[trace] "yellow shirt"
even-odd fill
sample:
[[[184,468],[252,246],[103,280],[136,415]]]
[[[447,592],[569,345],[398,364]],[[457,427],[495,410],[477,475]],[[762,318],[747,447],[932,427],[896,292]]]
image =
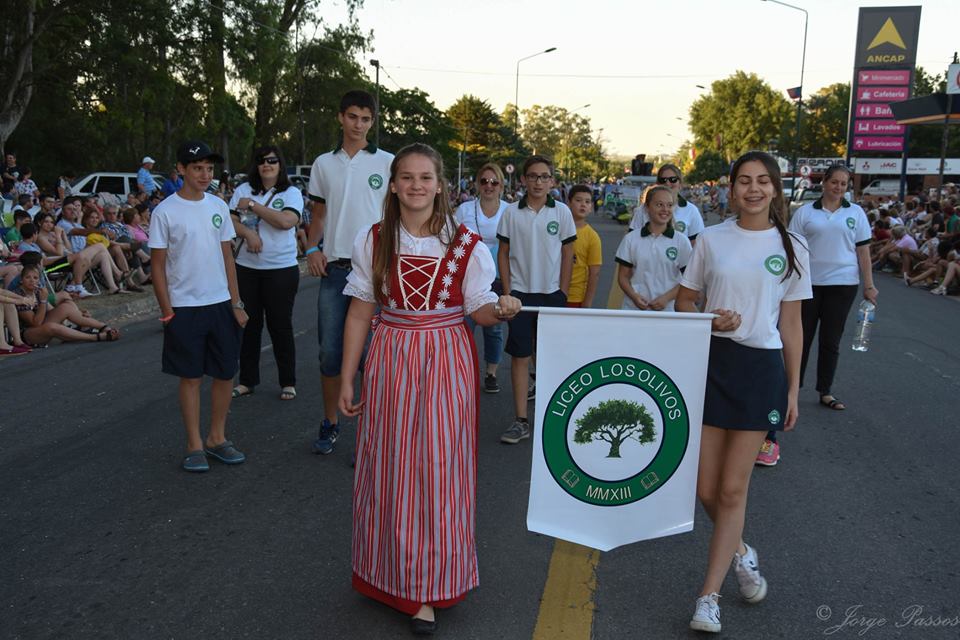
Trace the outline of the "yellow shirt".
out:
[[[589,275],[589,266],[600,266],[602,262],[602,253],[601,240],[598,234],[588,223],[583,226],[577,228],[577,238],[574,242],[574,257],[571,281],[567,298],[568,302],[575,302],[579,303],[584,301]]]

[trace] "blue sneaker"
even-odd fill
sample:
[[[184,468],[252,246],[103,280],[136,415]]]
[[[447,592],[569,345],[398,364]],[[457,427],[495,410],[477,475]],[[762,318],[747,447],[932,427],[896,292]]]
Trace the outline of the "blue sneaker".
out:
[[[327,419],[324,419],[321,425],[318,438],[313,444],[312,448],[314,453],[324,455],[331,454],[334,450],[334,445],[339,434],[339,426],[335,424],[332,425]]]

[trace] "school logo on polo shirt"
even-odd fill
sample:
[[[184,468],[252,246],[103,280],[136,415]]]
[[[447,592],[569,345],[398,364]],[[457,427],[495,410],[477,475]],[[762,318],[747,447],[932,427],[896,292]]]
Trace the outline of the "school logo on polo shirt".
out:
[[[662,487],[677,470],[687,449],[690,427],[687,406],[676,384],[659,368],[640,359],[620,356],[603,358],[587,364],[572,372],[554,392],[546,407],[542,432],[544,457],[553,479],[567,494],[584,503],[601,506],[621,506],[639,501]]]
[[[853,230],[855,228],[856,222],[854,218],[849,216],[846,220],[846,225],[849,229]]]
[[[687,226],[685,222],[681,221],[675,221],[674,223],[674,227],[677,231],[682,232],[680,233],[685,232]]]
[[[786,258],[784,256],[775,254],[767,257],[764,263],[765,268],[772,274],[778,276],[783,274],[786,268],[787,264]]]
[[[554,236],[558,234],[560,225],[557,221],[552,221],[548,223],[546,228],[549,235],[554,235]]]
[[[678,251],[676,247],[670,247],[666,249],[666,255],[671,261],[676,260],[678,255]]]
[[[284,203],[283,199],[279,198],[272,200],[271,207],[278,210],[282,209]]]
[[[381,175],[377,174],[371,174],[368,179],[368,184],[372,189],[377,190],[383,185],[383,179]]]
[[[219,229],[223,222],[223,217],[219,214],[214,214],[212,217],[212,223],[215,228]]]

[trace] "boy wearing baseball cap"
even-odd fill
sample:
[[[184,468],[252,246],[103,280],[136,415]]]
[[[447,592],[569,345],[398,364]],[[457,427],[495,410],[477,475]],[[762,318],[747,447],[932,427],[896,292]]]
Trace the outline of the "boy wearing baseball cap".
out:
[[[187,452],[181,467],[186,471],[200,472],[209,470],[207,456],[226,464],[241,464],[246,458],[225,436],[225,425],[231,399],[232,381],[238,370],[241,333],[247,319],[238,291],[231,241],[235,234],[226,203],[205,191],[213,179],[214,163],[224,159],[199,140],[182,144],[177,152],[177,170],[183,177],[183,187],[157,206],[151,218],[149,242],[154,288],[164,329],[162,371],[180,377],[179,398],[187,436]],[[200,435],[200,387],[204,374],[213,377],[210,430],[204,442]]]

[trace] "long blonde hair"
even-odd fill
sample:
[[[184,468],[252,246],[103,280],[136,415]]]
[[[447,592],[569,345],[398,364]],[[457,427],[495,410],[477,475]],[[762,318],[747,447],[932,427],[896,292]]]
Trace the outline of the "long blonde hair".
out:
[[[386,304],[389,296],[386,290],[390,275],[396,261],[396,255],[399,245],[400,223],[401,217],[399,197],[390,189],[384,202],[383,218],[380,223],[380,231],[373,254],[373,283],[375,296],[380,304]],[[427,224],[431,234],[440,238],[442,243],[446,244],[453,238],[456,227],[451,211],[442,158],[436,150],[425,144],[415,143],[402,148],[391,162],[389,184],[394,184],[400,163],[410,155],[420,155],[432,160],[440,188],[434,197],[433,212]],[[444,228],[448,231],[445,239]]]

